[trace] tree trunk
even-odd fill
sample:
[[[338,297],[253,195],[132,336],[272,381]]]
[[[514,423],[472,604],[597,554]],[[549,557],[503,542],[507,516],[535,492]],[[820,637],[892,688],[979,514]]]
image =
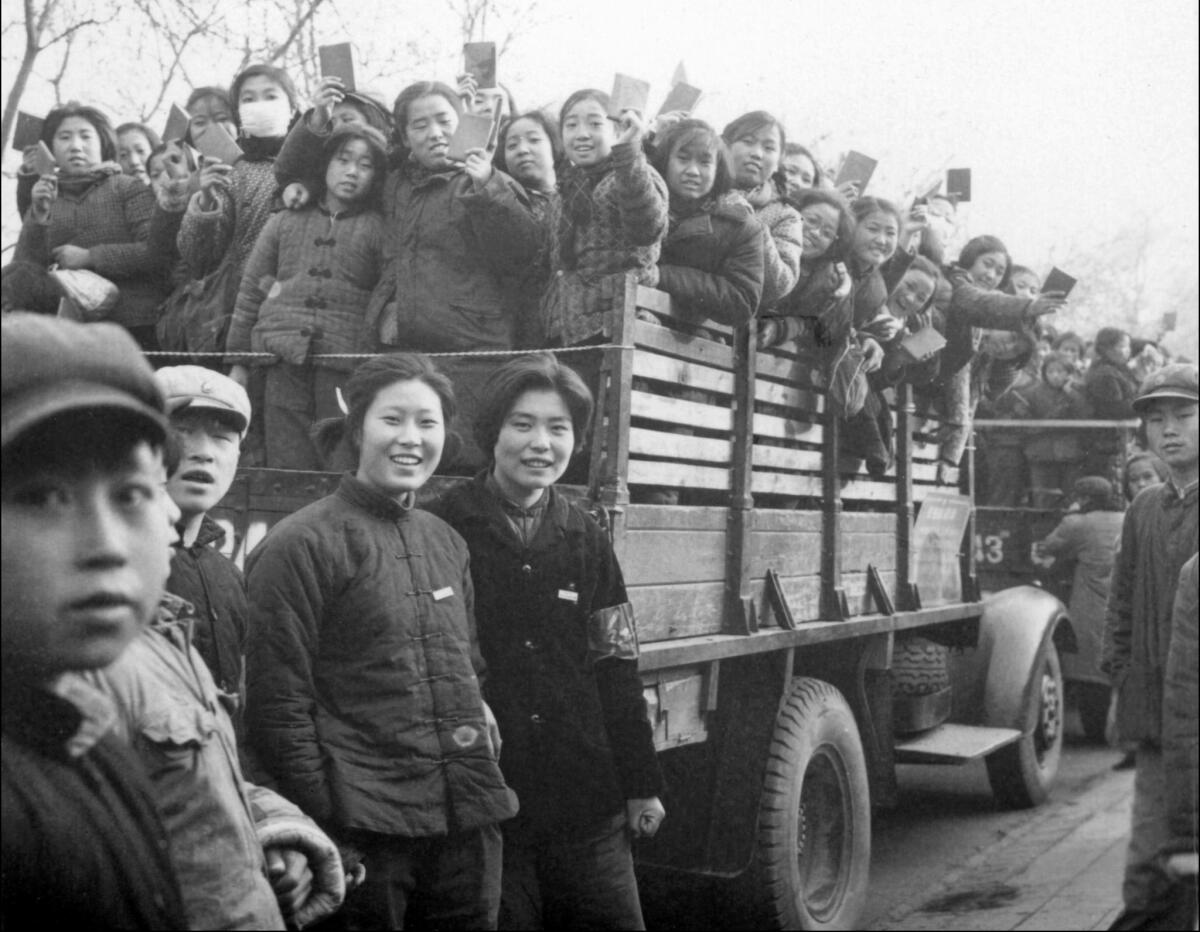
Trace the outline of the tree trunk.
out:
[[[38,53],[38,49],[27,45],[23,58],[5,104],[0,132],[0,150],[7,147],[13,130],[21,99]]]

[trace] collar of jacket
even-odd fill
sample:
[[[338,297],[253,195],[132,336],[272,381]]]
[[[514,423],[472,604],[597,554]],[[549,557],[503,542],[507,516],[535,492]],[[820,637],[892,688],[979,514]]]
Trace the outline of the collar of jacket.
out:
[[[487,486],[488,470],[484,470],[458,488],[465,499],[465,508],[460,515],[463,524],[479,524],[489,526],[499,538],[507,540],[513,537],[511,526],[503,511],[500,500]],[[553,540],[549,542],[556,547],[565,537],[569,509],[567,500],[552,486],[546,490],[545,512],[535,538],[530,544],[531,550],[536,544],[539,550],[545,546],[547,534],[553,533]]]
[[[782,199],[782,193],[773,176],[752,189],[742,189],[738,191],[753,209],[757,210],[767,206],[775,201]]]
[[[412,509],[412,505],[406,506],[361,482],[352,473],[345,473],[335,494],[344,500],[376,516],[394,521],[407,519]]]
[[[196,537],[191,546],[186,546],[179,542],[175,545],[178,549],[194,554],[205,547],[212,546],[219,549],[226,536],[225,530],[209,515],[205,513]]]
[[[1182,487],[1177,484],[1173,476],[1169,476],[1164,484],[1166,488],[1167,492],[1166,496],[1168,503],[1177,502],[1183,502],[1190,498],[1196,498],[1200,489],[1200,480],[1195,480]]]
[[[30,745],[54,755],[77,758],[88,752],[116,723],[116,711],[111,701],[76,673],[68,671],[47,682],[30,683],[8,675],[4,677],[3,700],[3,731]]]
[[[328,218],[331,222],[345,220],[365,212],[370,209],[370,205],[362,199],[349,205],[343,210],[335,214],[329,210],[321,203],[317,203],[317,210],[324,216]]]
[[[257,162],[273,161],[278,155],[282,148],[286,137],[262,137],[240,136],[237,141],[238,146],[242,149],[244,161]]]
[[[116,162],[103,162],[95,168],[84,173],[74,174],[63,173],[58,176],[58,188],[61,192],[74,195],[80,194],[103,182],[112,176],[121,174],[121,167]]]

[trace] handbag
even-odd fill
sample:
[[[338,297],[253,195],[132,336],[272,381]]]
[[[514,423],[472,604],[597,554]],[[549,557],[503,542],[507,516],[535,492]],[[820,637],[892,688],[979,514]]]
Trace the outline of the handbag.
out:
[[[106,319],[119,300],[121,292],[114,283],[94,272],[84,269],[64,269],[53,267],[47,272],[60,294],[57,316],[85,323],[97,322]]]
[[[161,349],[170,352],[224,352],[226,338],[233,314],[239,283],[232,260],[226,259],[213,272],[178,287],[164,302],[156,328],[156,333]]]

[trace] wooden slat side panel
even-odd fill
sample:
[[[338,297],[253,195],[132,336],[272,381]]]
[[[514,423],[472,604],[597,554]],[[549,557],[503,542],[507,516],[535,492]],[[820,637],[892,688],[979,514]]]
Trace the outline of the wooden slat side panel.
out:
[[[726,535],[724,531],[661,530],[627,530],[621,557],[621,564],[627,585],[720,582],[724,579],[724,570]]]
[[[732,395],[734,387],[734,377],[731,372],[689,361],[657,355],[646,351],[639,351],[634,354],[633,376],[667,383],[674,388],[694,388],[726,396],[725,404],[729,404],[727,398]]]
[[[637,504],[627,506],[625,514],[626,527],[631,530],[638,529],[687,530],[689,531],[724,530],[728,522],[727,508],[711,506],[670,506]]]
[[[634,323],[632,330],[633,346],[640,348],[647,348],[663,354],[690,360],[731,371],[733,367],[733,350],[731,346],[699,337],[683,337],[657,324],[639,320]]]
[[[868,566],[873,566],[881,572],[894,569],[896,565],[896,540],[893,535],[873,534],[846,534],[843,561],[843,568],[847,571],[866,571]]]
[[[631,413],[633,417],[661,422],[673,426],[699,428],[710,431],[729,434],[732,424],[732,414],[729,409],[687,400],[663,397],[636,389],[631,392]]]
[[[630,485],[649,485],[676,488],[687,488],[708,489],[726,491],[730,490],[730,470],[718,468],[678,463],[649,461],[645,460],[630,460],[628,480]]]
[[[700,461],[713,465],[728,466],[731,456],[731,441],[633,427],[630,431],[630,454],[635,457],[644,458]]]

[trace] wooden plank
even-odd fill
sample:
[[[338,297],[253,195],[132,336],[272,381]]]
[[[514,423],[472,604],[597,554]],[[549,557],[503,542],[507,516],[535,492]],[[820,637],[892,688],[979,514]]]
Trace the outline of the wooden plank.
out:
[[[672,324],[677,324],[683,327],[700,327],[727,335],[733,333],[733,327],[710,320],[694,324],[676,315],[672,307],[672,299],[667,293],[639,284],[637,292],[637,306],[672,318]]]
[[[813,370],[818,367],[811,359],[779,356],[769,352],[759,351],[757,358],[760,377],[786,382],[790,384],[811,384]]]
[[[720,582],[724,579],[726,538],[725,531],[663,530],[633,530],[628,528],[620,560],[627,585],[658,584],[673,584],[697,582]]]
[[[681,399],[666,398],[635,389],[631,393],[631,416],[663,422],[667,424],[688,427],[698,427],[706,430],[728,434],[732,429],[732,413],[729,409]]]
[[[633,370],[634,376],[668,383],[673,387],[698,389],[723,395],[727,398],[732,395],[734,388],[734,376],[731,372],[680,359],[666,357],[643,351],[635,352]]]
[[[819,473],[821,468],[823,453],[816,449],[796,449],[774,446],[760,443],[754,445],[754,465],[756,469],[767,471],[780,470],[794,472],[808,472]]]
[[[896,568],[896,540],[893,535],[875,534],[844,534],[843,566],[847,569],[865,571],[868,565],[874,565],[881,573]]]
[[[879,534],[890,535],[894,534],[897,526],[897,517],[894,513],[884,512],[874,512],[852,511],[843,513],[842,520],[842,526],[845,533],[849,535],[858,534]]]
[[[643,458],[668,459],[700,461],[712,465],[728,466],[731,458],[731,441],[633,427],[630,430],[630,455]]]
[[[723,614],[724,584],[722,580],[714,582],[673,585],[630,586],[627,591],[635,616],[639,641],[644,644],[665,640],[722,632]]]
[[[820,533],[822,527],[823,515],[819,510],[766,510],[756,511],[753,526],[754,530],[766,532],[809,533]]]
[[[821,543],[820,530],[809,532],[769,532],[757,531],[751,535],[748,551],[751,576],[755,578],[763,578],[767,570],[772,569],[781,576],[798,576],[814,573],[819,564]]]
[[[680,338],[681,336],[657,324],[638,320],[632,326],[632,342],[635,347],[652,349],[663,354],[705,363],[732,371],[733,363],[733,347],[699,337]]]
[[[727,523],[727,509],[723,507],[705,506],[675,506],[638,504],[628,506],[625,513],[626,525],[628,529],[675,529],[700,531],[709,530],[723,531]]]
[[[728,491],[730,487],[730,470],[703,466],[640,460],[629,460],[628,484],[633,485],[663,486],[671,488],[692,488]]]
[[[753,491],[757,493],[819,498],[824,498],[824,494],[821,477],[807,474],[789,474],[762,472],[756,470],[754,476]],[[852,479],[842,487],[841,496],[844,500],[890,502],[895,501],[896,490],[894,484],[883,480]]]

